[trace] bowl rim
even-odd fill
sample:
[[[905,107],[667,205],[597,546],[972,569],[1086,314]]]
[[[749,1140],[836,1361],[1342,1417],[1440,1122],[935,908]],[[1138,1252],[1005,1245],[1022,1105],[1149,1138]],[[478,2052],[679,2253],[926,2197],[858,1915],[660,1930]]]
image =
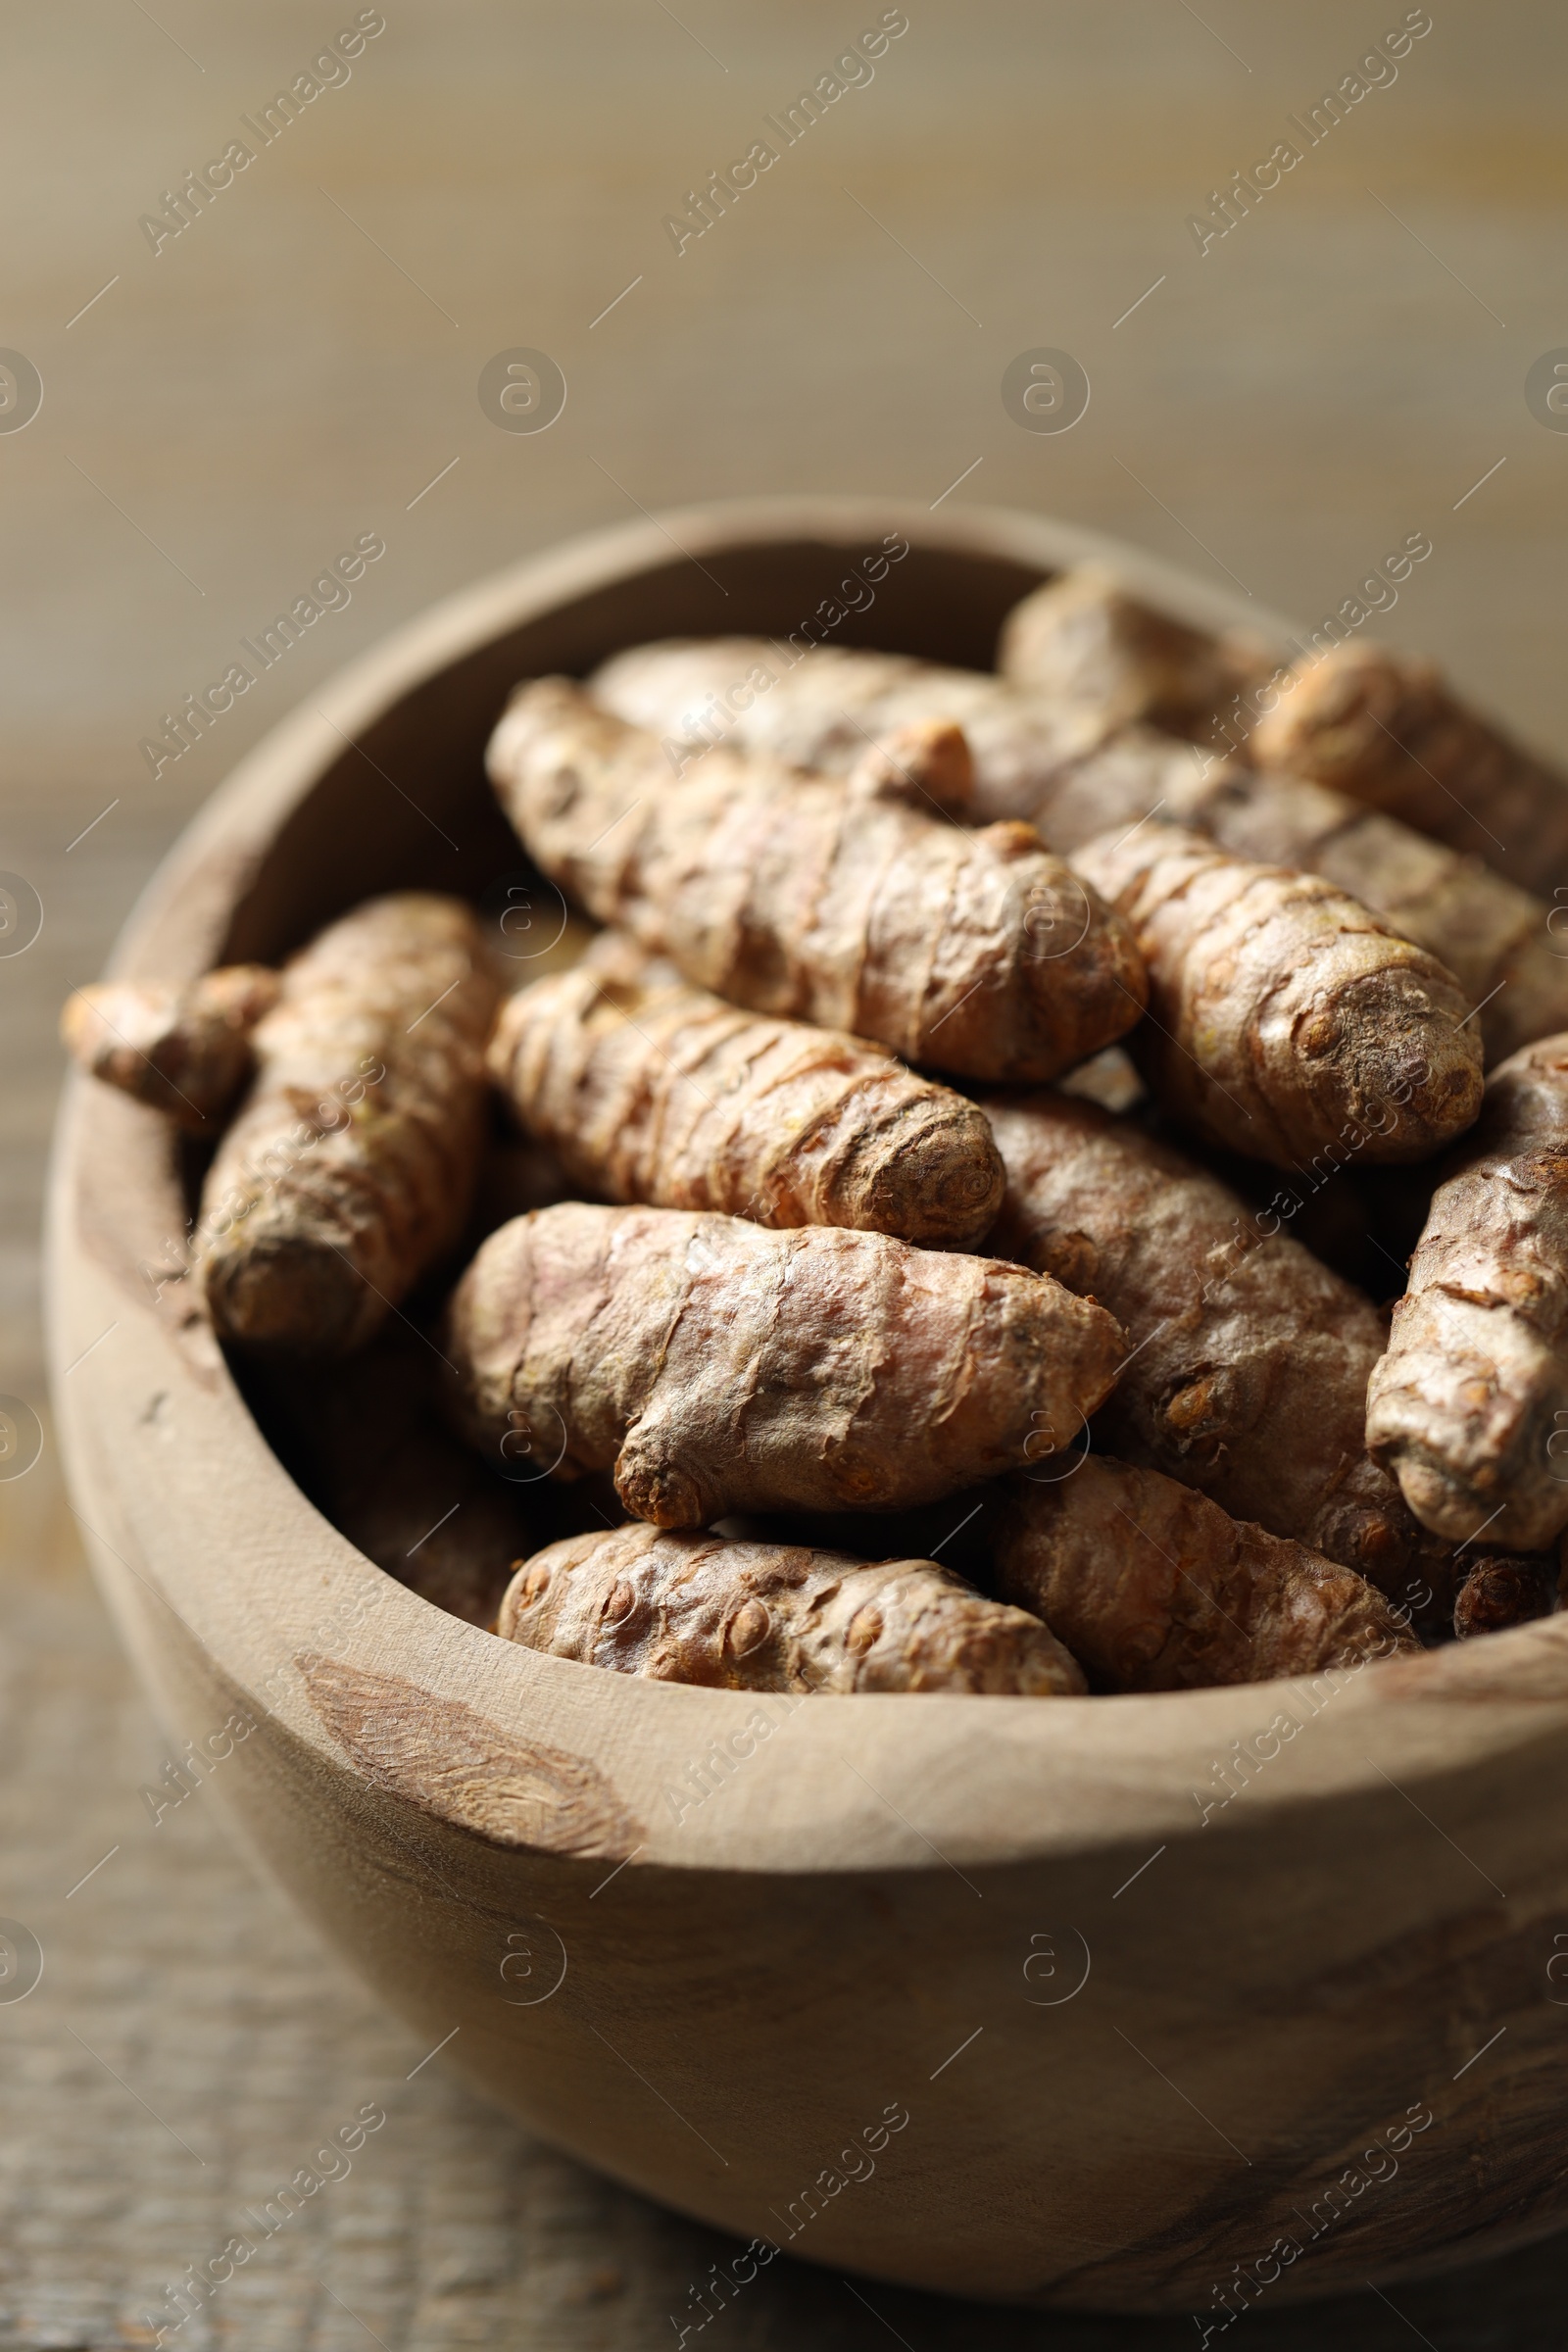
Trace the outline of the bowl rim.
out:
[[[324,1764],[380,1784],[490,1842],[650,1866],[759,1871],[962,1869],[1116,1846],[1129,1853],[1233,1826],[1218,1793],[1239,1751],[1270,1770],[1242,1776],[1250,1828],[1308,1803],[1436,1780],[1568,1736],[1568,1617],[1337,1675],[1200,1690],[1050,1700],[908,1692],[784,1700],[641,1681],[511,1645],[432,1606],[369,1562],[314,1509],[267,1445],[206,1326],[137,1278],[179,1214],[172,1151],[158,1116],[74,1074],[67,1086],[50,1183],[47,1317],[54,1396],[71,1491],[99,1575],[153,1684],[170,1703],[160,1650],[205,1659],[243,1704],[275,1717]],[[805,541],[863,544],[868,534],[902,533],[911,549],[1014,560],[1045,572],[1093,559],[1182,618],[1291,643],[1284,620],[1114,539],[1011,510],[959,506],[939,514],[895,499],[780,496],[713,502],[581,536],[452,594],[356,659],[274,724],[199,809],[137,900],[111,958],[114,976],[182,977],[208,967],[256,861],[359,733],[462,657],[592,591],[669,567],[671,541],[690,557]],[[431,1771],[427,1749],[449,1739],[588,1772],[609,1792],[604,1805],[532,1807],[525,1828],[484,1796],[485,1777]],[[345,1734],[343,1681],[421,1726],[422,1763]],[[110,1313],[116,1340],[75,1363]],[[714,1802],[739,1778],[747,1800]]]

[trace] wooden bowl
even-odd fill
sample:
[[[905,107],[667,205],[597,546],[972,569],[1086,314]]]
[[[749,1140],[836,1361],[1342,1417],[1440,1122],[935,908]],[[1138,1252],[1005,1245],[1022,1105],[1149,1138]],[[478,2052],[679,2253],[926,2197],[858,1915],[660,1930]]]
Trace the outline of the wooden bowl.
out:
[[[269,1449],[209,1332],[166,1273],[184,1213],[173,1152],[158,1118],[102,1088],[71,1085],[51,1191],[51,1319],[60,1431],[99,1577],[150,1690],[248,1842],[433,2053],[534,2129],[622,2180],[726,2230],[878,2278],[1017,2302],[1207,2315],[1461,2262],[1551,2230],[1568,2211],[1559,2131],[1568,2071],[1568,1618],[1316,1683],[1058,1701],[928,1695],[769,1699],[641,1682],[513,1647],[434,1609],[374,1567],[313,1509]],[[832,637],[987,664],[1005,608],[1061,564],[1096,554],[1183,615],[1257,626],[1256,613],[1128,552],[1027,516],[831,499],[718,506],[583,541],[449,601],[319,693],[250,757],[191,826],[127,925],[115,971],[180,978],[230,957],[278,957],[365,894],[410,883],[483,892],[523,863],[484,785],[481,749],[513,682],[662,634],[795,629],[890,532],[909,549]]]

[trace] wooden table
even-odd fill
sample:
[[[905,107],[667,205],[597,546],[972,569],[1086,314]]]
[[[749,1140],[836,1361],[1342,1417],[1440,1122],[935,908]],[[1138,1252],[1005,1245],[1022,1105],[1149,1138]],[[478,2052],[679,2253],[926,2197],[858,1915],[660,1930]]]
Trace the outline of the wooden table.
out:
[[[0,969],[9,1074],[0,1171],[0,1387],[46,1411],[38,1343],[33,1243],[57,1068],[55,1006],[94,971],[150,864],[235,757],[347,657],[448,589],[570,530],[726,492],[820,487],[1031,505],[1136,538],[1313,621],[1412,529],[1435,545],[1380,630],[1434,655],[1544,742],[1568,744],[1568,671],[1559,651],[1568,441],[1527,409],[1526,371],[1561,339],[1563,27],[1537,4],[1446,15],[1313,146],[1289,126],[1353,69],[1382,21],[1338,0],[1307,13],[1121,0],[1111,7],[909,5],[909,26],[791,143],[764,125],[828,70],[862,18],[820,9],[595,0],[519,9],[410,0],[265,144],[244,125],[308,69],[333,20],[285,0],[242,21],[198,0],[64,0],[7,24],[9,290],[0,338],[39,371],[43,408],[0,442],[9,758],[0,810],[0,862],[41,896],[43,932]],[[381,2102],[388,2123],[173,2344],[635,2347],[675,2340],[722,2245],[548,2152],[459,2091],[236,1857],[203,1792],[152,1818],[169,1757],[90,1592],[50,1446],[30,1475],[0,1486],[4,1546],[0,1909],[41,1939],[45,1974],[26,2001],[0,2004],[0,2346],[103,2348],[152,2342],[168,2284],[211,2253],[364,2101]],[[719,2346],[1163,2348],[1197,2340],[1191,2323],[1048,2320],[945,2305],[780,2262],[699,2336]],[[1554,2339],[1568,2252],[1554,2245],[1451,2279],[1249,2323],[1258,2345],[1527,2347]],[[209,735],[161,764],[138,749],[363,531],[386,541],[345,609],[321,612]],[[1000,397],[1007,363],[1042,346],[1071,351],[1091,378],[1090,409],[1068,433],[1023,431]],[[543,433],[501,430],[475,389],[486,361],[520,348],[546,351],[566,376],[566,408]],[[663,220],[760,137],[778,159],[680,253]],[[1188,219],[1284,138],[1301,161],[1201,254]],[[257,152],[174,235],[139,222],[236,136]]]

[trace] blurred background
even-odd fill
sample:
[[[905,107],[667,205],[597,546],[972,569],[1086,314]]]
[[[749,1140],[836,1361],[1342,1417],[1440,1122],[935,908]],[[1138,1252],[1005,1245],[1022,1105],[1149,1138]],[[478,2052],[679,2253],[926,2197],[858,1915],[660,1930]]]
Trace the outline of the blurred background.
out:
[[[1532,0],[1486,7],[1155,0],[725,4],[720,0],[447,0],[242,9],[201,0],[61,0],[5,11],[0,457],[5,738],[0,860],[22,913],[0,945],[6,1077],[0,1179],[0,1387],[45,1415],[35,1256],[65,994],[96,973],[143,880],[189,814],[247,748],[343,662],[449,591],[565,535],[713,497],[810,489],[1027,508],[1116,533],[1310,625],[1412,532],[1434,548],[1372,629],[1446,664],[1463,688],[1547,750],[1568,751],[1568,438],[1542,392],[1568,328],[1563,254],[1568,22]],[[182,2345],[638,2347],[678,2338],[693,2287],[728,2249],[533,2144],[429,2067],[279,1900],[248,1877],[199,1793],[154,1825],[142,1792],[170,1760],[90,1593],[49,1442],[31,1473],[0,1484],[0,1913],[27,1922],[46,1955],[36,1991],[0,2010],[0,2346],[111,2348],[155,2342],[170,2284],[314,2146],[322,2116],[380,2098],[397,2126],[173,2341]],[[1174,2347],[1190,2326],[1022,2319],[853,2284],[780,2262],[712,2331],[734,2347]],[[1523,2347],[1553,2341],[1568,2253],[1554,2248],[1333,2309],[1353,2346]],[[150,761],[141,745],[364,533],[386,552],[181,759]],[[1091,392],[1070,431],[1036,431],[1003,389],[1009,364],[1043,348],[1071,354]],[[486,365],[521,350],[546,355],[566,393],[546,430],[513,430]],[[900,24],[880,57],[789,145],[768,126],[865,30]],[[693,197],[761,137],[779,160],[699,235]],[[1302,159],[1227,229],[1216,197],[1286,139]],[[1273,2352],[1321,2341],[1323,2309],[1249,2322]],[[1397,68],[1357,71],[1374,41],[1411,29]],[[1350,76],[1359,89],[1331,127],[1310,110]],[[231,140],[254,153],[220,188]],[[347,62],[311,71],[339,32]]]

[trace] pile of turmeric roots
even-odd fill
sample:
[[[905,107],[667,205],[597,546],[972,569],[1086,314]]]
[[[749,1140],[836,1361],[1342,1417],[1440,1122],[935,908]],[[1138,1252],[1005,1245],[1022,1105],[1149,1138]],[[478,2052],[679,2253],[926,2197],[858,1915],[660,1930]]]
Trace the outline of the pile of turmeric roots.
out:
[[[1568,1500],[1568,940],[1554,924],[1568,870],[1568,785],[1461,705],[1430,670],[1357,642],[1282,666],[1260,645],[1181,625],[1088,568],[1050,579],[1008,617],[995,675],[891,655],[741,639],[656,644],[516,692],[489,746],[492,784],[535,866],[598,931],[516,994],[466,904],[413,892],[357,906],[276,970],[230,966],[180,989],[107,983],[71,999],[64,1033],[82,1065],[173,1120],[208,1152],[180,1294],[227,1345],[302,1484],[353,1542],[427,1599],[537,1650],[631,1674],[752,1690],[1149,1691],[1356,1667],[1553,1611]]]

